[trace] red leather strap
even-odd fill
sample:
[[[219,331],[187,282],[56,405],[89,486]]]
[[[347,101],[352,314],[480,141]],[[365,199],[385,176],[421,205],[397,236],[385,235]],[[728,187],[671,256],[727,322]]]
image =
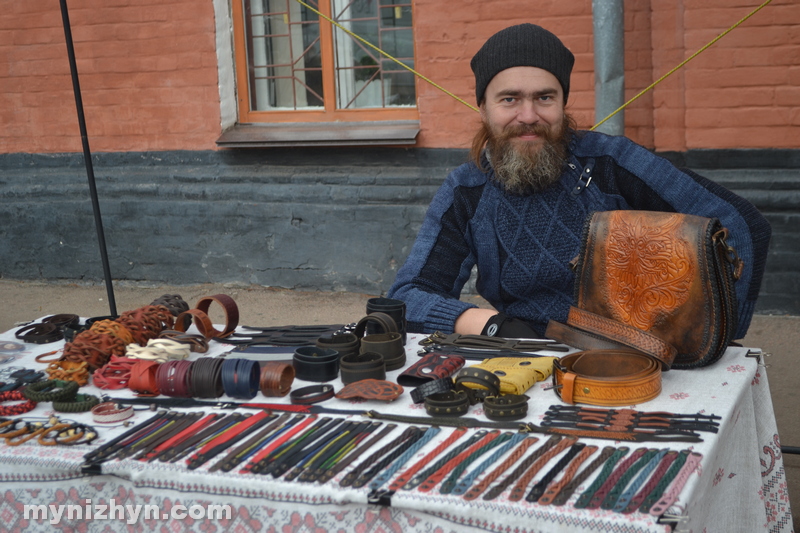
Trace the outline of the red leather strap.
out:
[[[156,396],[160,394],[156,378],[156,372],[159,366],[157,361],[140,359],[135,363],[131,369],[128,384],[128,388],[142,396]]]
[[[500,435],[500,430],[493,430],[480,440],[452,459],[424,481],[419,487],[420,492],[429,492],[437,484],[459,464],[465,459]]]
[[[389,490],[394,491],[398,490],[404,486],[408,481],[412,479],[417,472],[430,463],[433,459],[439,455],[453,443],[466,433],[466,427],[458,427],[453,431],[449,437],[414,465],[402,473],[389,485]]]

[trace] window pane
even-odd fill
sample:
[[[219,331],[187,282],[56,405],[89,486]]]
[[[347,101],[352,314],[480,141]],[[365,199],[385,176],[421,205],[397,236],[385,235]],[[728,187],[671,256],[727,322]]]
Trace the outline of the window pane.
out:
[[[245,9],[251,110],[257,111],[277,109],[302,109],[323,107],[322,71],[318,16],[293,0],[243,0]],[[316,2],[307,2],[315,6]]]
[[[416,99],[413,75],[365,44],[355,39],[339,28],[334,29],[336,72],[337,109],[380,108],[415,105]],[[334,19],[345,28],[409,66],[413,65],[413,40],[411,4],[407,2],[381,0],[380,6],[373,0],[332,0]],[[392,72],[402,70],[403,74]]]

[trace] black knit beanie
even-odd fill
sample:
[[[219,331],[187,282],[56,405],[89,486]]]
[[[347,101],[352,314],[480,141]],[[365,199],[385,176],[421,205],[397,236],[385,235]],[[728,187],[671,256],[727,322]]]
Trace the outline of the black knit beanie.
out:
[[[574,56],[554,34],[537,25],[527,23],[509,27],[491,36],[471,60],[471,65],[476,81],[476,93],[478,105],[483,99],[486,88],[495,75],[503,70],[518,66],[529,66],[543,69],[553,74],[561,84],[564,94],[564,103],[566,104],[570,86],[570,76],[574,63]]]

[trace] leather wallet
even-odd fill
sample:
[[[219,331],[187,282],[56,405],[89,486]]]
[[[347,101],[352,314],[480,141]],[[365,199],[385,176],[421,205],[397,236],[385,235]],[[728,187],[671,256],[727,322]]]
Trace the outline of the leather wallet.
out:
[[[422,356],[418,361],[401,373],[397,380],[400,385],[412,387],[417,387],[427,382],[452,376],[464,366],[465,360],[463,357],[454,355],[446,355],[434,352]]]
[[[500,394],[523,394],[538,381],[542,381],[551,375],[554,361],[556,357],[515,358],[501,358],[484,359],[480,364],[471,366],[470,368],[480,368],[496,375],[500,380]],[[470,383],[465,386],[472,388]]]

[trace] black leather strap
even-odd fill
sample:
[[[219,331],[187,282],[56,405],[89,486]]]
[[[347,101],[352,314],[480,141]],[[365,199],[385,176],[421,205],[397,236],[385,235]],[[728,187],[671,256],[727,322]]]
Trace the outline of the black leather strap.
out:
[[[479,387],[488,391],[490,396],[498,396],[500,392],[500,380],[498,376],[484,369],[475,367],[465,367],[457,374],[456,381],[456,385],[467,383],[478,385]]]
[[[375,352],[366,352],[359,354],[349,354],[342,357],[340,361],[341,381],[346,385],[362,380],[367,379],[386,380],[386,373],[383,354]]]
[[[483,405],[484,413],[488,419],[501,421],[506,420],[517,420],[526,417],[528,412],[528,403],[529,397],[525,395],[505,395],[501,396],[492,396],[485,398]]]
[[[15,333],[15,337],[23,342],[37,344],[45,344],[58,341],[63,339],[63,331],[54,324],[46,323],[37,323],[28,325],[20,329]]]
[[[425,398],[425,408],[428,415],[439,417],[445,417],[462,416],[468,412],[470,404],[469,399],[465,393],[458,391],[449,391],[449,392],[434,394]]]
[[[324,382],[331,381],[339,377],[339,353],[335,350],[327,348],[321,348],[314,346],[305,346],[296,349],[293,358],[293,365],[295,369],[297,379],[315,382]]]
[[[448,377],[441,379],[427,382],[411,391],[411,397],[414,403],[418,404],[424,402],[425,398],[433,394],[448,392],[453,388],[453,379]]]
[[[42,319],[42,323],[52,324],[54,325],[63,331],[65,327],[75,328],[79,323],[79,316],[76,314],[55,314]]]
[[[291,391],[289,396],[292,404],[303,405],[308,405],[321,402],[331,398],[334,396],[334,389],[332,385],[326,384],[316,385],[301,388]]]

